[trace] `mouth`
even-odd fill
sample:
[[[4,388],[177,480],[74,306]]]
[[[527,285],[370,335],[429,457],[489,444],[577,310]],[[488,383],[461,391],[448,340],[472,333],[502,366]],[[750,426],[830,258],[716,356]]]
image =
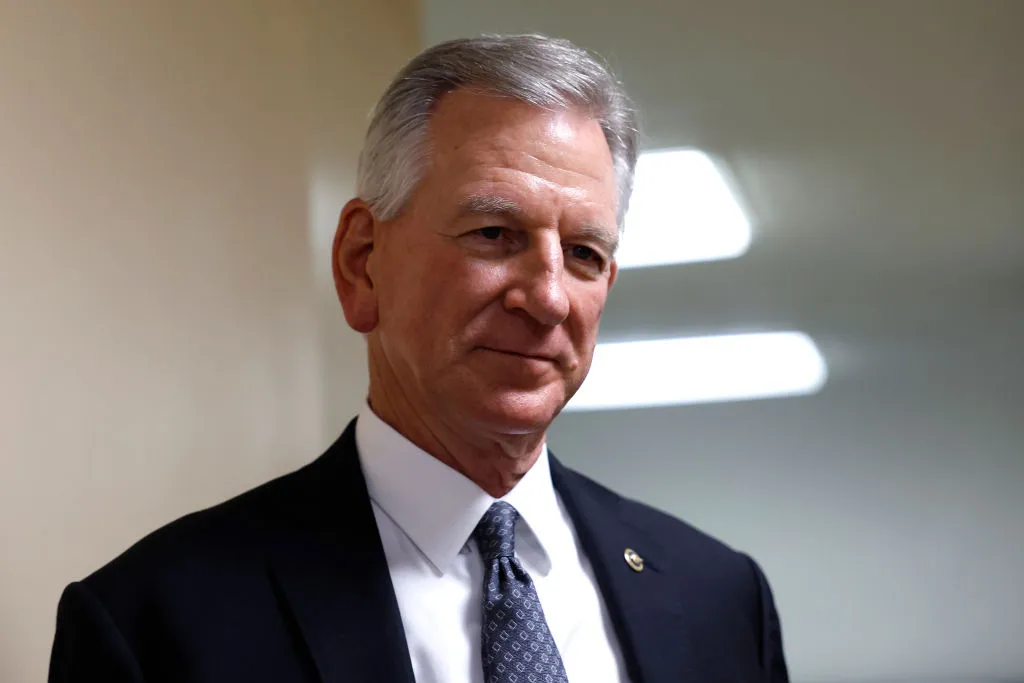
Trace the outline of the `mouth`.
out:
[[[554,364],[558,363],[557,359],[551,356],[522,353],[516,351],[486,347],[478,347],[483,350],[508,356],[527,360],[544,362]]]

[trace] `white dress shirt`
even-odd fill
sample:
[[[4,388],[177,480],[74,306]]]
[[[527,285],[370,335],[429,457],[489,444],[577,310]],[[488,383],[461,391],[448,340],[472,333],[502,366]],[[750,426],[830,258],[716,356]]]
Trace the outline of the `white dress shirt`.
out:
[[[471,481],[411,443],[367,408],[360,413],[356,427],[357,448],[396,595],[417,683],[483,683],[481,655],[481,623],[484,565],[470,534],[495,500]],[[534,466],[502,500],[514,506],[521,516],[516,526],[516,555],[534,582],[548,623],[571,683],[616,683],[628,681],[621,652],[590,564],[578,542],[571,520],[553,488],[546,446]]]

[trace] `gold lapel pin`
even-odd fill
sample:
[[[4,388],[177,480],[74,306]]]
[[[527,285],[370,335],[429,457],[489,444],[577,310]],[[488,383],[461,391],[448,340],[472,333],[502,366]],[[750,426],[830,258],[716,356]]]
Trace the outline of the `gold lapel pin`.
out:
[[[624,552],[624,558],[626,562],[634,571],[639,572],[643,571],[644,567],[644,560],[637,552],[630,548],[626,548]]]

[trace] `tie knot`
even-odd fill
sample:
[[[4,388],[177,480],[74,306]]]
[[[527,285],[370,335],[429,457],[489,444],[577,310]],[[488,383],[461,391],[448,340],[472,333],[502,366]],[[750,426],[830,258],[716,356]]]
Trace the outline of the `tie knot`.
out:
[[[515,524],[519,516],[518,511],[510,504],[498,501],[494,503],[484,515],[473,532],[473,536],[485,561],[490,562],[502,557],[513,557],[515,552]]]

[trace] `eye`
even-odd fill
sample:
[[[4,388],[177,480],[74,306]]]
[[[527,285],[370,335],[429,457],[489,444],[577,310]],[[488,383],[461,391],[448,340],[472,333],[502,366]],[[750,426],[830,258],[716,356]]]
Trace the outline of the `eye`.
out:
[[[461,238],[468,249],[486,257],[508,256],[524,246],[526,238],[522,231],[512,227],[497,224],[471,229],[462,234]]]
[[[571,245],[567,250],[570,256],[574,259],[585,264],[589,267],[599,270],[603,270],[605,263],[605,259],[601,252],[591,247],[584,245]]]
[[[487,240],[497,240],[502,236],[503,228],[499,226],[489,226],[476,230],[475,232]]]
[[[595,250],[584,245],[573,245],[570,250],[574,258],[587,261],[592,260],[599,260],[599,256]]]

